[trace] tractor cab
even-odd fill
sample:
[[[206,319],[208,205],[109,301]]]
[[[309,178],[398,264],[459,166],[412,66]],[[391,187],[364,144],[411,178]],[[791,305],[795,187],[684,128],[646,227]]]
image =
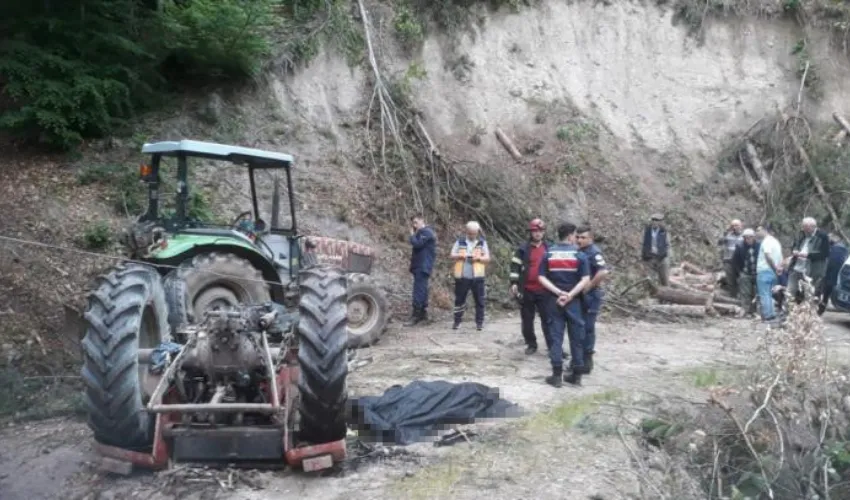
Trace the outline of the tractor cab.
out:
[[[282,283],[289,282],[298,269],[301,250],[298,240],[291,172],[294,159],[291,155],[248,148],[189,140],[149,143],[143,146],[142,153],[150,155],[149,161],[140,167],[140,177],[147,186],[148,208],[135,225],[134,246],[142,255],[137,256],[167,264],[176,264],[193,249],[227,244],[248,248],[259,253],[273,264]],[[245,170],[250,194],[250,210],[236,210],[237,215],[229,221],[201,220],[192,213],[189,177],[190,161],[196,159],[223,161]],[[164,184],[162,163],[169,160],[176,161],[176,189],[172,212],[163,210],[162,188]],[[265,211],[261,208],[260,195],[270,195],[271,206]],[[286,207],[281,207],[281,181],[285,182]],[[235,193],[230,197],[238,208],[240,201]]]
[[[140,167],[141,180],[147,185],[148,208],[126,232],[124,239],[130,258],[150,265],[162,275],[169,306],[169,322],[172,329],[201,320],[208,311],[234,308],[244,304],[276,303],[290,310],[296,308],[300,299],[300,273],[316,264],[340,268],[346,277],[348,296],[348,329],[352,348],[374,344],[386,328],[389,312],[385,294],[370,278],[374,256],[372,248],[355,242],[315,236],[303,239],[297,228],[292,174],[293,156],[282,153],[190,140],[144,144],[142,151],[150,160]],[[190,160],[199,180],[216,179],[216,213],[229,212],[233,214],[224,220],[216,220],[211,210],[199,210],[190,185]],[[174,198],[162,196],[162,192],[173,190]],[[176,170],[176,178],[169,179],[171,170]]]

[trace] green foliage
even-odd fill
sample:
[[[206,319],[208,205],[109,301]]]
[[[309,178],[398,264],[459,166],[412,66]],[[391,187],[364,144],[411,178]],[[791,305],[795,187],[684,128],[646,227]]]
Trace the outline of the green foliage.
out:
[[[102,221],[99,221],[87,226],[84,230],[82,237],[82,243],[84,247],[90,250],[104,250],[112,244],[113,240],[112,232],[108,224]]]
[[[276,0],[194,0],[182,2],[161,0],[158,9],[143,0],[69,0],[62,2],[8,2],[0,14],[0,31],[4,36],[0,46],[0,127],[30,140],[65,149],[71,148],[86,138],[103,136],[121,126],[137,112],[158,104],[160,93],[189,77],[215,77],[238,78],[254,75],[270,53],[269,38],[276,23]]]
[[[394,25],[396,36],[404,49],[410,51],[417,47],[423,42],[425,35],[425,29],[421,20],[414,14],[409,5],[405,4],[401,4],[396,10],[396,15],[394,21]]]
[[[427,32],[426,27],[428,23],[433,23],[437,30],[450,36],[456,36],[464,32],[468,32],[482,19],[477,8],[484,7],[494,11],[506,9],[512,12],[518,11],[521,7],[533,4],[536,0],[407,0],[403,7],[407,12],[403,27],[410,32],[415,32],[414,23],[423,29],[422,41]],[[396,33],[400,32],[397,17],[396,24]]]
[[[163,43],[171,58],[170,66],[180,68],[185,74],[204,77],[243,77],[257,74],[266,58],[271,55],[270,39],[280,23],[275,11],[277,2],[266,0],[257,1],[227,0],[194,0],[188,3],[172,1],[163,2],[160,18],[164,35]]]

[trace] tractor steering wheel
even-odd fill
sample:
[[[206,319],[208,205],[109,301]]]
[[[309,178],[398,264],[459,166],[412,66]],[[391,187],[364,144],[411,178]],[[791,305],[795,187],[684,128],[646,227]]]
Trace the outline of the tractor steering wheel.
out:
[[[236,228],[238,229],[239,223],[245,218],[253,215],[254,214],[250,211],[245,211],[241,213],[233,220],[232,224],[231,222],[231,227]]]

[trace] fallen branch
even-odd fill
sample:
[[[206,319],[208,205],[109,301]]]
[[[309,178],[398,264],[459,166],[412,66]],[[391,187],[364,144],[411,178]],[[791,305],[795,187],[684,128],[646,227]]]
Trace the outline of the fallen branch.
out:
[[[829,198],[819,177],[812,166],[810,159],[807,153],[800,143],[796,135],[792,130],[788,130],[789,135],[794,146],[797,150],[806,168],[814,183],[823,204],[830,214],[832,218],[835,229],[841,236],[844,241],[849,241],[840,224],[841,220],[838,216],[834,208],[829,201]]]
[[[755,146],[750,141],[746,141],[745,147],[751,164],[758,177],[762,189],[768,189],[769,185],[769,180],[764,167],[757,153]]]
[[[741,153],[739,151],[738,156],[740,166],[744,174],[744,177],[752,192],[755,195],[759,202],[764,203],[764,195],[762,191],[757,182],[753,178],[750,174],[745,164]]]
[[[497,138],[503,146],[515,160],[519,160],[523,157],[512,142],[507,136],[498,126],[495,130],[495,134]]]

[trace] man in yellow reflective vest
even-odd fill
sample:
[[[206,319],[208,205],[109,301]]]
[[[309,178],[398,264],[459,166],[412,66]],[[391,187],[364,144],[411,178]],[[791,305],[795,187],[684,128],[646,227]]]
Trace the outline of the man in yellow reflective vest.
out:
[[[485,304],[485,276],[486,266],[490,259],[490,253],[486,241],[481,234],[481,229],[479,223],[471,221],[466,224],[466,235],[456,241],[451,251],[450,258],[454,261],[453,272],[455,280],[455,300],[453,329],[459,329],[466,306],[466,302],[469,292],[472,292],[475,305],[475,318],[477,331],[481,331],[483,327]]]

